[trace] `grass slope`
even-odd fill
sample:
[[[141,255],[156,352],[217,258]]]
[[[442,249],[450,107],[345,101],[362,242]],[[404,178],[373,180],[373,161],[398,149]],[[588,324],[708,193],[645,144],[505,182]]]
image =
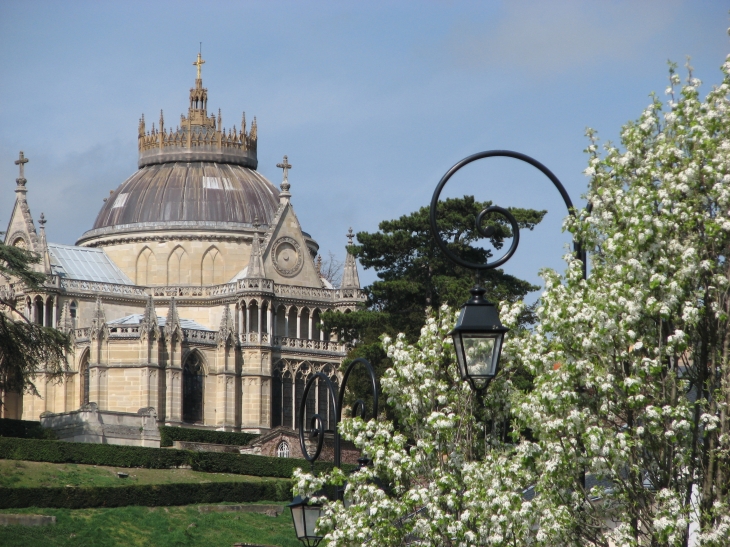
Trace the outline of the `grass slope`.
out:
[[[239,482],[260,481],[262,478],[228,473],[209,473],[193,471],[189,469],[156,469],[109,467],[75,464],[64,464],[11,460],[0,460],[0,487],[63,487],[67,486],[82,487],[116,486],[156,484],[228,482]],[[128,473],[129,477],[121,480],[117,475],[118,471]]]
[[[4,513],[17,513],[52,515],[57,517],[57,525],[41,527],[0,526],[0,544],[4,547],[47,547],[84,545],[85,547],[130,546],[181,547],[185,546],[230,547],[237,542],[256,543],[286,547],[301,547],[295,536],[289,509],[277,518],[253,513],[200,513],[196,505],[164,508],[128,507],[109,509],[86,509],[78,510],[56,509],[13,509],[0,511]]]

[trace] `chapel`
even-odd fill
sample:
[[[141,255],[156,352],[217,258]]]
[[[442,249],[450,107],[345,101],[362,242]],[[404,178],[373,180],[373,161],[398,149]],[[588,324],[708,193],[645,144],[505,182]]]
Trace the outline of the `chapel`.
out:
[[[39,395],[3,393],[2,417],[38,420],[41,415],[71,413],[94,403],[99,410],[120,414],[152,411],[158,424],[262,433],[277,427],[296,429],[303,388],[309,375],[320,370],[338,382],[338,369],[348,348],[333,335],[320,329],[320,314],[328,310],[349,312],[365,300],[354,257],[347,253],[340,287],[335,287],[321,275],[317,241],[300,226],[291,200],[287,155],[277,166],[284,171],[279,190],[257,171],[257,118],[248,127],[244,112],[240,128],[223,129],[221,115],[208,114],[208,90],[203,87],[201,69],[204,62],[198,53],[196,83],[190,91],[188,109],[174,129],[160,113],[159,124],[148,129],[143,115],[138,124],[138,170],[116,188],[105,200],[91,228],[72,246],[48,242],[43,212],[36,224],[30,210],[24,153],[20,152],[15,204],[5,235],[5,243],[37,252],[42,259],[37,268],[48,276],[42,290],[34,293],[0,275],[0,287],[28,320],[68,332],[75,351],[68,356],[69,370],[60,378],[35,377]],[[324,389],[308,404],[306,412],[332,416]]]

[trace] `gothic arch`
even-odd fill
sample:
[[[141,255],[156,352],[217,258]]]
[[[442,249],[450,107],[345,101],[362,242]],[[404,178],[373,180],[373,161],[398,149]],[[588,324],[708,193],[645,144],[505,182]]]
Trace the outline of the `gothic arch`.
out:
[[[153,284],[155,271],[156,271],[156,259],[154,254],[148,246],[145,246],[138,255],[136,269],[136,285],[148,285]]]
[[[79,363],[78,372],[79,370],[79,398],[80,406],[82,406],[89,403],[90,374],[89,371],[89,359],[90,351],[87,347],[82,354]]]
[[[183,422],[190,423],[199,423],[204,421],[204,387],[206,372],[202,355],[198,350],[191,350],[184,359],[183,370],[182,393],[182,414]]]
[[[201,264],[201,285],[210,285],[225,283],[224,274],[224,261],[223,256],[216,246],[211,246],[204,254]]]
[[[190,260],[188,254],[182,246],[178,245],[173,249],[168,258],[167,269],[167,285],[186,285],[190,283]]]

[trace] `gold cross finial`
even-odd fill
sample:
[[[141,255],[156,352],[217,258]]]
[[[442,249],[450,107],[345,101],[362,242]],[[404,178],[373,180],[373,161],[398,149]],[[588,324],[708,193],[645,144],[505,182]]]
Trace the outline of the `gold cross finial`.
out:
[[[206,62],[202,60],[202,56],[200,52],[199,52],[197,56],[197,60],[192,64],[196,66],[197,66],[197,80],[201,80],[201,69],[202,65]]]

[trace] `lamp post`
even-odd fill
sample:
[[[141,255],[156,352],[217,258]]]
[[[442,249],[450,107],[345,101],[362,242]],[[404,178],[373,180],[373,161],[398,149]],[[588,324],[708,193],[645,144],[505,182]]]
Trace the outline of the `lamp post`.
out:
[[[561,195],[571,215],[575,215],[574,206],[565,188],[555,175],[545,166],[533,158],[521,153],[507,150],[492,150],[478,153],[464,158],[449,169],[439,182],[432,197],[430,208],[430,222],[433,237],[444,254],[454,263],[477,272],[477,285],[471,290],[472,298],[463,305],[455,327],[451,332],[457,357],[461,379],[469,382],[474,390],[483,390],[497,374],[503,339],[508,329],[501,325],[496,307],[484,298],[485,290],[479,286],[479,273],[496,268],[507,262],[515,252],[519,243],[519,225],[510,211],[498,206],[490,206],[481,211],[476,218],[476,231],[486,239],[494,235],[494,227],[482,228],[482,221],[487,214],[496,213],[505,217],[511,225],[513,236],[512,243],[504,256],[494,261],[482,264],[468,261],[454,254],[439,234],[436,215],[439,197],[444,187],[451,177],[461,168],[477,160],[492,157],[507,157],[516,159],[534,166],[549,178]],[[585,255],[579,243],[575,241],[574,248],[577,256],[583,263],[583,278],[587,276]]]
[[[338,425],[341,420],[346,385],[352,371],[358,364],[364,366],[368,374],[373,392],[373,417],[377,416],[379,399],[376,376],[372,366],[366,359],[358,358],[351,362],[345,372],[338,391],[331,379],[322,372],[318,372],[309,377],[304,389],[299,410],[299,438],[301,451],[307,461],[313,465],[321,453],[324,443],[326,419],[317,412],[310,417],[310,429],[305,431],[307,398],[316,381],[320,379],[320,386],[324,387],[335,416],[333,432],[334,464],[338,468],[341,464],[341,449]],[[297,496],[290,505],[295,531],[299,540],[308,547],[317,547],[323,538],[315,532],[317,521],[321,515],[322,505]],[[352,406],[352,415],[365,419],[365,402],[358,398]],[[308,452],[305,437],[306,432],[312,438],[316,438],[316,447],[313,455]],[[340,500],[344,495],[344,489],[337,488],[335,496]],[[359,466],[367,465],[368,460],[362,458],[358,459]]]

